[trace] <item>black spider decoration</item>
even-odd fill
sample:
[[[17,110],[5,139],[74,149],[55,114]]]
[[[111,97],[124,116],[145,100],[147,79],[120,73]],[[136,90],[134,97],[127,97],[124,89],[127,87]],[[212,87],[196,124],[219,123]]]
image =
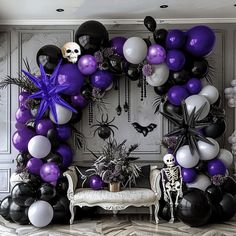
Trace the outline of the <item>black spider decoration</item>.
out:
[[[167,113],[161,112],[161,114],[175,125],[174,130],[165,135],[167,137],[174,136],[178,137],[177,145],[176,146],[173,154],[175,154],[179,148],[187,143],[189,145],[191,153],[193,154],[195,150],[199,155],[199,150],[198,148],[197,141],[200,140],[210,144],[213,145],[213,143],[203,136],[199,130],[211,124],[210,122],[198,121],[198,119],[205,107],[205,103],[196,113],[194,108],[189,116],[185,102],[182,102],[181,107],[182,105],[182,109],[183,115],[181,116],[173,112],[171,114]]]
[[[94,132],[94,137],[97,131],[98,132],[98,136],[102,139],[104,140],[110,137],[111,133],[112,134],[114,138],[114,132],[112,128],[112,127],[117,129],[118,130],[117,126],[110,124],[115,120],[115,116],[111,121],[109,121],[108,114],[106,114],[106,118],[104,121],[104,114],[102,114],[101,119],[101,121],[96,120],[98,124],[93,125],[90,127],[97,127]]]

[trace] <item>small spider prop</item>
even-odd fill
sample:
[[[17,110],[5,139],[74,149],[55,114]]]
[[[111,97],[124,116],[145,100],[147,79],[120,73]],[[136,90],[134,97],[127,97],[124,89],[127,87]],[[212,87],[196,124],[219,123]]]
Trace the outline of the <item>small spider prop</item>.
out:
[[[109,119],[109,118],[107,114],[106,113],[106,118],[104,121],[104,114],[102,114],[101,119],[101,121],[96,120],[98,124],[93,125],[90,127],[97,127],[94,132],[94,137],[97,131],[98,132],[98,136],[102,139],[104,140],[110,137],[111,133],[113,136],[114,138],[114,132],[112,128],[112,127],[117,129],[118,131],[118,128],[114,125],[110,124],[115,120],[115,116],[110,122]]]

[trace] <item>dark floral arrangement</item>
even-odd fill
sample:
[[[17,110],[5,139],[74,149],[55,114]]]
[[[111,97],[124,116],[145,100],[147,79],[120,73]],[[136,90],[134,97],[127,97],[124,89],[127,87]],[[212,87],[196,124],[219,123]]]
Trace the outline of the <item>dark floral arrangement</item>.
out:
[[[133,161],[139,159],[136,157],[130,157],[130,154],[139,146],[136,144],[132,145],[127,149],[125,145],[126,141],[125,140],[119,144],[115,139],[111,140],[111,138],[106,144],[100,156],[93,154],[97,159],[94,163],[92,168],[87,170],[87,172],[91,172],[90,176],[95,174],[100,176],[105,183],[120,182],[125,187],[130,183],[135,183],[135,178],[139,177],[140,169]]]

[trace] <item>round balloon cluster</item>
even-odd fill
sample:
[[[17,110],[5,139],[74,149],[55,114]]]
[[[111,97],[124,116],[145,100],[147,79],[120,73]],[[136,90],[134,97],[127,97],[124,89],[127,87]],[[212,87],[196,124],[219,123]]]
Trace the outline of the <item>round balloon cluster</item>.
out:
[[[225,88],[224,93],[225,93],[225,97],[228,101],[228,106],[231,107],[235,107],[236,105],[236,80],[232,80],[231,83],[231,87],[229,87]]]
[[[81,24],[76,32],[74,42],[65,42],[62,48],[52,45],[46,45],[39,49],[36,58],[40,71],[39,75],[32,74],[28,71],[22,71],[24,78],[30,80],[24,86],[24,91],[19,94],[19,107],[16,113],[16,131],[12,137],[12,144],[20,153],[17,159],[17,166],[18,172],[28,172],[27,182],[19,183],[12,189],[12,193],[1,202],[1,215],[5,218],[23,224],[30,222],[37,227],[42,227],[53,221],[64,220],[68,209],[68,201],[66,197],[66,181],[62,177],[62,173],[73,162],[73,151],[67,141],[75,130],[78,143],[82,142],[81,137],[74,125],[80,121],[83,109],[88,106],[91,111],[91,104],[101,99],[108,90],[120,83],[116,81],[125,77],[132,81],[142,82],[144,87],[148,84],[154,87],[155,92],[164,101],[162,114],[173,122],[177,127],[174,132],[167,134],[169,140],[175,140],[178,144],[171,143],[170,151],[176,154],[176,162],[181,166],[184,183],[190,188],[194,187],[205,191],[218,176],[224,177],[233,160],[231,153],[224,149],[220,149],[219,144],[215,139],[221,136],[225,130],[225,119],[219,115],[220,107],[220,99],[218,89],[212,85],[204,85],[203,79],[208,77],[210,67],[206,57],[212,52],[215,42],[215,33],[207,26],[201,25],[193,27],[185,32],[178,29],[169,30],[161,29],[156,29],[156,21],[150,15],[144,19],[144,24],[153,34],[153,41],[139,37],[126,38],[121,36],[110,38],[104,25],[97,21],[90,20]],[[97,186],[97,181],[95,177],[90,181]],[[205,166],[204,172],[201,166]]]

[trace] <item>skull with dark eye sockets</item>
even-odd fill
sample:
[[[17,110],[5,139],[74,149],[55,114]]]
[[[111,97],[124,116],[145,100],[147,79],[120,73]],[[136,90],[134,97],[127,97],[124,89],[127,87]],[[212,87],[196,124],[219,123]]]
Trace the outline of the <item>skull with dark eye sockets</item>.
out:
[[[73,63],[73,64],[77,62],[79,55],[81,55],[81,51],[80,47],[77,43],[73,42],[69,42],[67,43],[63,46],[61,50],[62,52],[63,57],[67,59],[68,61]]]

